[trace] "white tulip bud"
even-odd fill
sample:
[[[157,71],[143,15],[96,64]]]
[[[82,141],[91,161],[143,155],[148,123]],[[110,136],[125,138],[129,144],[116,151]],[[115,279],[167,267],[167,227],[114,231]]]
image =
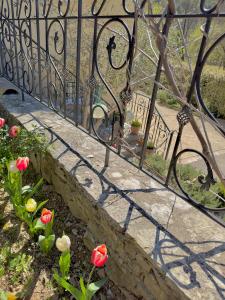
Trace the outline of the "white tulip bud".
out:
[[[9,168],[8,168],[11,173],[17,173],[19,171],[17,167],[16,166],[16,161],[10,161],[9,166]]]
[[[56,242],[56,246],[59,251],[62,252],[68,251],[70,249],[71,243],[70,239],[67,235],[63,235],[62,238],[57,238]]]

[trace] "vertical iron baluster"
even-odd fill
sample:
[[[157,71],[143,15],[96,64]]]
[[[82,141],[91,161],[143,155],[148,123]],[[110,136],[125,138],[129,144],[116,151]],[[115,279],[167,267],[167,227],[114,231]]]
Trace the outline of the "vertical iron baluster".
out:
[[[0,14],[0,49],[1,65],[1,76],[5,77],[4,76],[4,61],[3,48],[2,44],[3,40],[3,33],[2,18],[3,20],[2,16],[2,12],[0,12],[1,16]]]
[[[174,132],[173,130],[170,134],[169,139],[169,141],[166,149],[165,160],[169,159],[168,158],[169,152],[173,138],[174,134]]]
[[[187,102],[189,103],[191,102],[191,98],[195,87],[197,75],[199,71],[202,61],[206,45],[207,40],[211,25],[211,19],[212,18],[208,17],[206,23],[202,40],[198,55],[198,56],[194,72],[192,79],[190,88],[187,94]],[[179,125],[179,130],[175,144],[170,164],[168,171],[167,178],[165,184],[168,185],[170,180],[173,169],[174,164],[176,155],[177,155],[178,149],[181,139],[183,131],[184,125],[180,124]]]
[[[18,20],[18,24],[19,38],[20,50],[21,58],[21,62],[22,78],[21,76],[22,80],[22,85],[21,82],[19,86],[22,91],[22,100],[23,102],[25,98],[24,97],[25,88],[24,81],[24,76],[25,72],[24,67],[25,55],[23,45],[22,37],[21,22],[20,16],[17,17],[19,17]]]
[[[154,118],[154,128],[153,126],[151,141],[153,141],[153,144],[156,137],[157,132],[157,128],[159,121],[158,114],[154,112],[153,116]],[[152,128],[152,125],[151,126]],[[150,129],[151,131],[151,128]]]
[[[154,144],[157,148],[158,144],[161,134],[163,130],[160,126],[160,121],[161,121],[159,117],[158,128],[158,130],[156,138]]]
[[[206,45],[211,25],[211,20],[213,20],[209,17],[208,17],[205,25],[204,32],[200,48],[198,55],[198,56],[197,60],[196,65],[192,79],[190,88],[187,95],[187,102],[190,103],[191,101],[191,99],[195,86],[197,75],[199,72],[199,71],[201,64],[203,58],[204,52]]]
[[[46,59],[46,68],[47,84],[47,98],[48,96],[47,103],[49,108],[51,105],[50,96],[51,98],[50,93],[50,74],[51,62],[49,57],[50,53],[49,55],[48,38],[48,33],[47,35],[48,29],[48,20],[49,19],[45,18],[45,35],[46,39],[45,46],[46,51],[45,55]]]
[[[9,35],[10,44],[10,48],[9,51],[11,51],[14,51],[12,50],[13,48],[12,36],[11,29],[11,21],[8,21]],[[14,82],[15,77],[15,73],[13,61],[13,53],[11,52],[11,53],[9,52],[9,56],[12,64],[12,79],[13,80],[9,79]],[[9,15],[9,20],[10,18],[10,13]]]
[[[175,144],[173,151],[172,156],[169,167],[166,180],[165,183],[166,186],[168,186],[171,176],[173,169],[175,158],[177,154],[179,146],[183,131],[184,126],[181,123],[179,126],[179,129]]]
[[[41,51],[40,44],[40,28],[39,5],[39,1],[37,0],[35,0],[36,8],[36,25],[37,43],[38,61],[38,69],[39,87],[39,96],[41,103],[42,101],[42,73],[41,60],[41,56],[40,49]]]
[[[32,27],[32,22],[33,21],[29,20],[29,32],[30,44],[31,60],[31,66],[32,70],[31,68],[32,80],[32,89],[31,93],[35,94],[35,65],[33,49],[33,44]]]
[[[78,0],[78,15],[77,34],[77,47],[76,66],[76,97],[75,102],[76,100],[75,107],[75,121],[77,127],[79,125],[78,118],[79,114],[78,113],[80,93],[80,63],[81,45],[81,39],[82,21],[82,0]]]
[[[140,168],[142,169],[145,157],[145,153],[147,145],[149,134],[149,133],[151,126],[152,120],[154,113],[156,100],[158,89],[158,83],[160,80],[162,69],[162,55],[160,55],[158,62],[158,64],[155,79],[152,94],[151,100],[150,107],[147,120],[147,124],[145,132],[144,141],[141,153],[141,157],[139,165]],[[169,21],[167,17],[166,20],[165,24],[163,28],[163,35],[166,39],[167,38],[169,29]]]
[[[95,59],[96,45],[97,31],[98,29],[97,18],[95,18],[94,23],[94,30],[93,41],[93,45],[92,52],[93,50],[92,57],[92,67],[90,80],[96,81],[95,80],[95,76],[94,78],[95,70],[95,62],[94,57]],[[89,127],[89,132],[91,135],[92,129],[92,122],[91,120],[92,116],[93,100],[95,88],[95,82],[93,82],[93,86],[91,87],[90,98],[90,110]]]
[[[11,4],[12,18],[13,29],[14,45],[15,54],[16,64],[16,84],[19,88],[19,68],[18,57],[17,44],[16,35],[15,20],[14,9],[13,0],[11,0]]]
[[[66,87],[67,81],[66,77],[67,61],[67,27],[68,23],[67,18],[66,16],[64,19],[64,51],[64,58],[63,73],[64,71],[63,78],[63,86],[64,84],[63,91],[63,106],[64,116],[66,119],[67,115],[66,98]]]

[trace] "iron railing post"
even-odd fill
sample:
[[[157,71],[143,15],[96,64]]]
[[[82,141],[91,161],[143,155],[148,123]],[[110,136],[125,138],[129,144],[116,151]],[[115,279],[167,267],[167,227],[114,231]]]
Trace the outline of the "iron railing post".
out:
[[[144,168],[143,167],[145,157],[145,153],[147,145],[149,134],[149,133],[151,126],[152,120],[154,113],[156,100],[158,89],[158,83],[160,79],[162,70],[162,65],[163,61],[162,56],[161,54],[159,57],[157,69],[154,83],[151,100],[150,105],[149,112],[147,120],[146,128],[145,132],[144,141],[141,153],[141,157],[139,165],[140,169]],[[168,35],[169,25],[168,26],[169,19],[167,18],[163,28],[163,34],[166,39]]]
[[[93,50],[92,57],[92,65],[90,81],[90,90],[91,88],[90,95],[90,108],[89,125],[89,132],[91,135],[92,129],[92,120],[91,122],[92,114],[94,93],[96,86],[97,83],[96,83],[94,75],[95,73],[95,58],[96,44],[97,32],[98,28],[97,23],[97,18],[95,18],[94,23],[94,30],[93,39],[93,43],[92,52]],[[91,82],[92,81],[94,82]]]
[[[77,37],[77,42],[76,69],[76,97],[75,102],[76,100],[75,107],[75,122],[77,127],[79,124],[78,118],[79,116],[79,112],[81,115],[81,110],[80,112],[78,111],[79,107],[80,93],[80,66],[81,48],[81,39],[82,21],[82,0],[78,0],[78,12]]]
[[[193,73],[191,84],[187,94],[187,103],[191,103],[191,98],[195,87],[197,75],[201,64],[205,49],[211,24],[211,18],[208,17],[205,25],[204,32],[202,40],[200,47],[196,64],[194,74]],[[178,148],[180,143],[183,131],[183,126],[180,124],[177,138],[175,144],[174,149],[170,163],[165,184],[167,186],[168,186],[172,173],[174,165],[175,160],[178,152]]]
[[[12,18],[13,29],[14,45],[15,54],[16,64],[16,78],[17,86],[20,86],[19,81],[19,68],[18,57],[17,44],[16,35],[15,20],[14,9],[14,5],[13,0],[11,0],[11,4]]]
[[[165,156],[165,160],[169,159],[168,158],[169,153],[173,138],[174,134],[174,132],[173,130],[170,134],[169,141],[167,147]]]
[[[64,53],[64,57],[63,64],[64,62],[63,69],[64,73],[63,80],[64,80],[63,85],[64,85],[63,90],[63,107],[64,115],[65,119],[67,117],[67,113],[66,98],[66,85],[67,81],[66,76],[67,58],[67,18],[65,18],[64,21]]]
[[[38,69],[39,87],[39,96],[41,103],[42,101],[42,72],[41,61],[41,57],[40,48],[41,50],[40,43],[40,23],[39,16],[39,1],[37,0],[35,0],[36,16],[36,21],[37,45],[38,64]]]

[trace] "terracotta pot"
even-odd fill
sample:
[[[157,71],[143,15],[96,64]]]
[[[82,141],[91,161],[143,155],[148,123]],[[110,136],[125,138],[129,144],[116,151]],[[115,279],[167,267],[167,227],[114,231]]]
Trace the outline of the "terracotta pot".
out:
[[[155,153],[156,151],[156,149],[155,148],[149,149],[147,147],[145,155],[146,154],[147,155],[151,155]]]
[[[139,131],[140,131],[140,127],[135,127],[131,126],[131,133],[134,135],[138,135]]]

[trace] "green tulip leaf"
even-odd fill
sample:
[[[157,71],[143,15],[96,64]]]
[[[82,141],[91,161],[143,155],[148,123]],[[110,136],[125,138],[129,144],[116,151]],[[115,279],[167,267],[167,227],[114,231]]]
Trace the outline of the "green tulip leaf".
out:
[[[106,283],[107,279],[105,278],[102,279],[96,282],[92,283],[87,286],[88,297],[87,300],[91,299],[94,294]]]
[[[45,253],[49,253],[53,246],[55,241],[55,236],[54,234],[52,235],[47,236],[49,237],[45,237],[41,235],[39,237],[38,242],[40,246],[41,251]]]
[[[32,198],[32,197],[38,190],[43,184],[43,178],[41,178],[34,187],[32,187],[30,192],[26,197],[25,201],[31,198]]]
[[[72,295],[73,295],[76,300],[85,300],[85,299],[82,294],[78,289],[73,286],[68,282],[66,280],[59,276],[57,272],[55,270],[53,277],[57,283]]]
[[[83,277],[80,277],[80,281],[79,281],[81,289],[82,292],[85,297],[86,295],[86,286],[85,288]]]
[[[40,230],[41,229],[45,230],[46,226],[45,224],[41,222],[40,217],[38,220],[37,218],[37,222],[35,219],[35,223],[34,228],[36,230]]]
[[[69,271],[71,262],[71,258],[70,251],[66,251],[62,253],[60,257],[59,262],[60,271],[62,275],[63,278],[66,279],[68,278]]]
[[[36,209],[33,214],[33,218],[37,213],[48,201],[49,200],[46,200],[38,204],[37,208]]]
[[[22,195],[32,191],[32,187],[29,185],[25,185],[27,186],[22,187]]]
[[[8,298],[6,293],[4,291],[0,290],[0,300],[7,300],[7,298]]]

